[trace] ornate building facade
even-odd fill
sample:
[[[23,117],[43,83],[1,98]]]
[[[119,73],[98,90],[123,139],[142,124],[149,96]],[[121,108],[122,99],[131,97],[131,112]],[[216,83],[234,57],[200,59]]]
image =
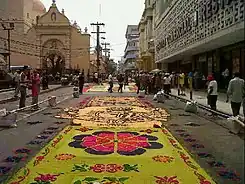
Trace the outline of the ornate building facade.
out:
[[[162,11],[157,10],[157,17],[155,23],[155,55],[157,63],[161,63],[164,69],[171,71],[177,71],[181,70],[187,72],[197,69],[205,75],[212,73],[216,73],[218,77],[227,68],[232,72],[230,73],[241,72],[245,78],[244,41],[244,0],[221,0],[217,1],[213,0],[171,0],[162,5]],[[156,0],[156,4],[161,2],[160,0]]]
[[[155,60],[155,56],[154,37],[154,23],[153,25],[155,18],[155,5],[154,0],[145,0],[145,8],[138,26],[139,33],[140,51],[139,68],[142,70],[146,71],[150,71],[156,68]]]
[[[7,26],[11,23],[14,24],[14,29],[10,31],[11,36],[10,39],[10,43],[11,65],[27,65],[37,69],[45,69],[52,73],[59,72],[64,72],[65,70],[76,69],[84,70],[86,74],[89,70],[90,56],[90,35],[88,34],[86,28],[83,33],[75,21],[72,25],[66,16],[64,10],[59,11],[54,0],[52,4],[47,12],[40,0],[2,0],[0,8],[0,22],[3,26]],[[7,31],[0,28],[0,53],[4,53],[8,52],[8,36]]]
[[[125,37],[127,41],[126,42],[126,46],[124,52],[124,71],[128,71],[129,72],[133,70],[136,70],[136,63],[138,59],[139,53],[139,34],[138,30],[137,25],[128,25],[127,28],[126,32]]]

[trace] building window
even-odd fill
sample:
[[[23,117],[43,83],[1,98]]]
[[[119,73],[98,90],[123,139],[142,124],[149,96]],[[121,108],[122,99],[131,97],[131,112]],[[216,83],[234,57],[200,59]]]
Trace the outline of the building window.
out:
[[[27,14],[27,18],[31,17],[30,16],[28,12]]]

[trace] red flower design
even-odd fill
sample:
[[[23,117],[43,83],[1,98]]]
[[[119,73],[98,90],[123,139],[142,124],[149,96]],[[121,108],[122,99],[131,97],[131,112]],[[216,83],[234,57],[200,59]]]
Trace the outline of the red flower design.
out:
[[[161,144],[156,142],[152,142],[157,140],[158,138],[153,136],[145,135],[140,135],[136,132],[120,132],[116,133],[112,132],[96,132],[91,135],[82,135],[76,136],[74,137],[75,141],[70,143],[69,142],[69,146],[77,148],[85,148],[85,151],[89,153],[94,154],[104,155],[114,153],[114,151],[116,151],[120,154],[125,155],[139,155],[144,153],[145,152],[145,148],[158,149],[162,148],[164,146]],[[149,143],[148,141],[152,141]],[[117,148],[117,150],[114,149]]]
[[[107,164],[106,167],[106,171],[110,173],[115,173],[115,172],[123,170],[123,166],[115,164]]]
[[[54,157],[58,160],[70,160],[76,157],[75,155],[71,154],[59,154]]]
[[[153,159],[153,160],[157,162],[167,163],[171,163],[174,159],[173,157],[169,156],[158,155],[151,158]]]
[[[101,173],[105,171],[106,170],[106,166],[103,164],[97,164],[91,167],[91,168],[94,172],[99,173]]]
[[[59,174],[55,175],[49,174],[39,174],[39,176],[34,179],[35,181],[40,182],[53,182],[57,180],[57,176],[59,176]]]
[[[36,160],[41,161],[46,157],[42,156],[38,156],[37,155]]]
[[[156,179],[157,177],[156,183],[159,184],[178,184],[181,183],[177,180],[177,176],[173,176],[169,177],[167,176],[161,177],[155,176]]]

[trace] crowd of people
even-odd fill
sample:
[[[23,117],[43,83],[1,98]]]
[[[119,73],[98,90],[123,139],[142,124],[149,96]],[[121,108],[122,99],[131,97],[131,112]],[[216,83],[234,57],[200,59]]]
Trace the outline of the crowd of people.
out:
[[[145,94],[155,94],[159,91],[163,89],[165,94],[171,93],[171,88],[178,88],[179,94],[185,96],[185,89],[188,88],[192,91],[192,89],[197,90],[203,88],[200,86],[204,85],[207,92],[207,103],[213,111],[217,111],[218,87],[218,83],[215,77],[215,74],[210,74],[206,78],[197,73],[199,72],[192,72],[188,73],[188,75],[183,72],[175,73],[158,73],[154,74],[142,72],[135,76],[135,83],[138,88],[137,93],[141,90],[145,90]],[[245,84],[239,73],[235,73],[233,78],[227,82],[227,98],[226,102],[228,103],[230,100],[233,116],[239,115],[240,109],[242,105],[245,117]],[[227,72],[223,74],[225,75],[227,80]]]
[[[180,95],[186,96],[186,88],[197,90],[202,88],[203,84],[207,90],[207,103],[213,110],[217,111],[217,103],[219,87],[218,83],[214,74],[209,75],[206,79],[200,72],[196,71],[194,72],[190,72],[187,74],[183,72],[175,73],[161,72],[155,73],[141,72],[129,75],[127,74],[119,74],[115,77],[119,85],[118,92],[123,93],[123,85],[127,86],[130,78],[134,81],[137,87],[137,95],[140,91],[144,91],[145,94],[155,94],[161,90],[163,90],[165,94],[171,94],[171,88],[177,88]],[[38,109],[38,105],[33,105],[38,103],[38,98],[40,91],[41,83],[43,90],[48,89],[49,77],[47,73],[45,72],[41,74],[35,70],[31,72],[24,67],[22,71],[18,71],[14,74],[15,88],[15,96],[16,98],[20,92],[20,99],[19,108],[25,107],[27,88],[31,89],[32,95],[32,99],[33,109]],[[227,82],[227,98],[226,102],[230,101],[233,114],[233,116],[239,115],[240,109],[243,104],[244,115],[245,113],[245,87],[244,80],[241,78],[239,73],[235,73],[233,78]],[[72,84],[78,86],[80,94],[84,93],[83,92],[83,88],[85,81],[84,71],[70,76],[72,79]],[[109,85],[108,92],[111,93],[113,92],[114,77],[110,74],[108,77],[108,81]],[[102,82],[98,74],[94,73],[93,81],[98,84]],[[223,75],[227,77],[227,72]],[[106,79],[105,75],[103,79]]]
[[[15,72],[14,76],[15,88],[15,92],[14,96],[17,97],[18,97],[19,92],[20,94],[19,108],[23,108],[26,106],[26,102],[27,90],[30,89],[31,89],[32,96],[32,100],[33,110],[37,110],[39,108],[38,105],[38,98],[40,91],[41,78],[39,72],[38,74],[37,70],[33,70],[31,73],[27,66],[24,66],[22,70],[21,71],[19,70]],[[43,73],[42,75],[42,79],[43,89],[48,89],[48,77],[46,73]]]

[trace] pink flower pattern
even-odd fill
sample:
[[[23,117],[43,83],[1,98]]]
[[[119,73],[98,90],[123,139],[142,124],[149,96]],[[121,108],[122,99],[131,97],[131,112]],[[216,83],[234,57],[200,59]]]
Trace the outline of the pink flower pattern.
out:
[[[86,152],[93,154],[102,155],[111,154],[115,152],[115,151],[120,154],[123,155],[140,155],[144,153],[146,148],[155,149],[159,149],[163,147],[163,145],[154,141],[158,140],[158,138],[153,136],[145,135],[139,135],[139,133],[135,132],[117,132],[119,133],[111,132],[96,132],[91,135],[84,135],[76,136],[72,139],[76,140],[70,143],[69,142],[69,146],[77,148],[84,148]]]

